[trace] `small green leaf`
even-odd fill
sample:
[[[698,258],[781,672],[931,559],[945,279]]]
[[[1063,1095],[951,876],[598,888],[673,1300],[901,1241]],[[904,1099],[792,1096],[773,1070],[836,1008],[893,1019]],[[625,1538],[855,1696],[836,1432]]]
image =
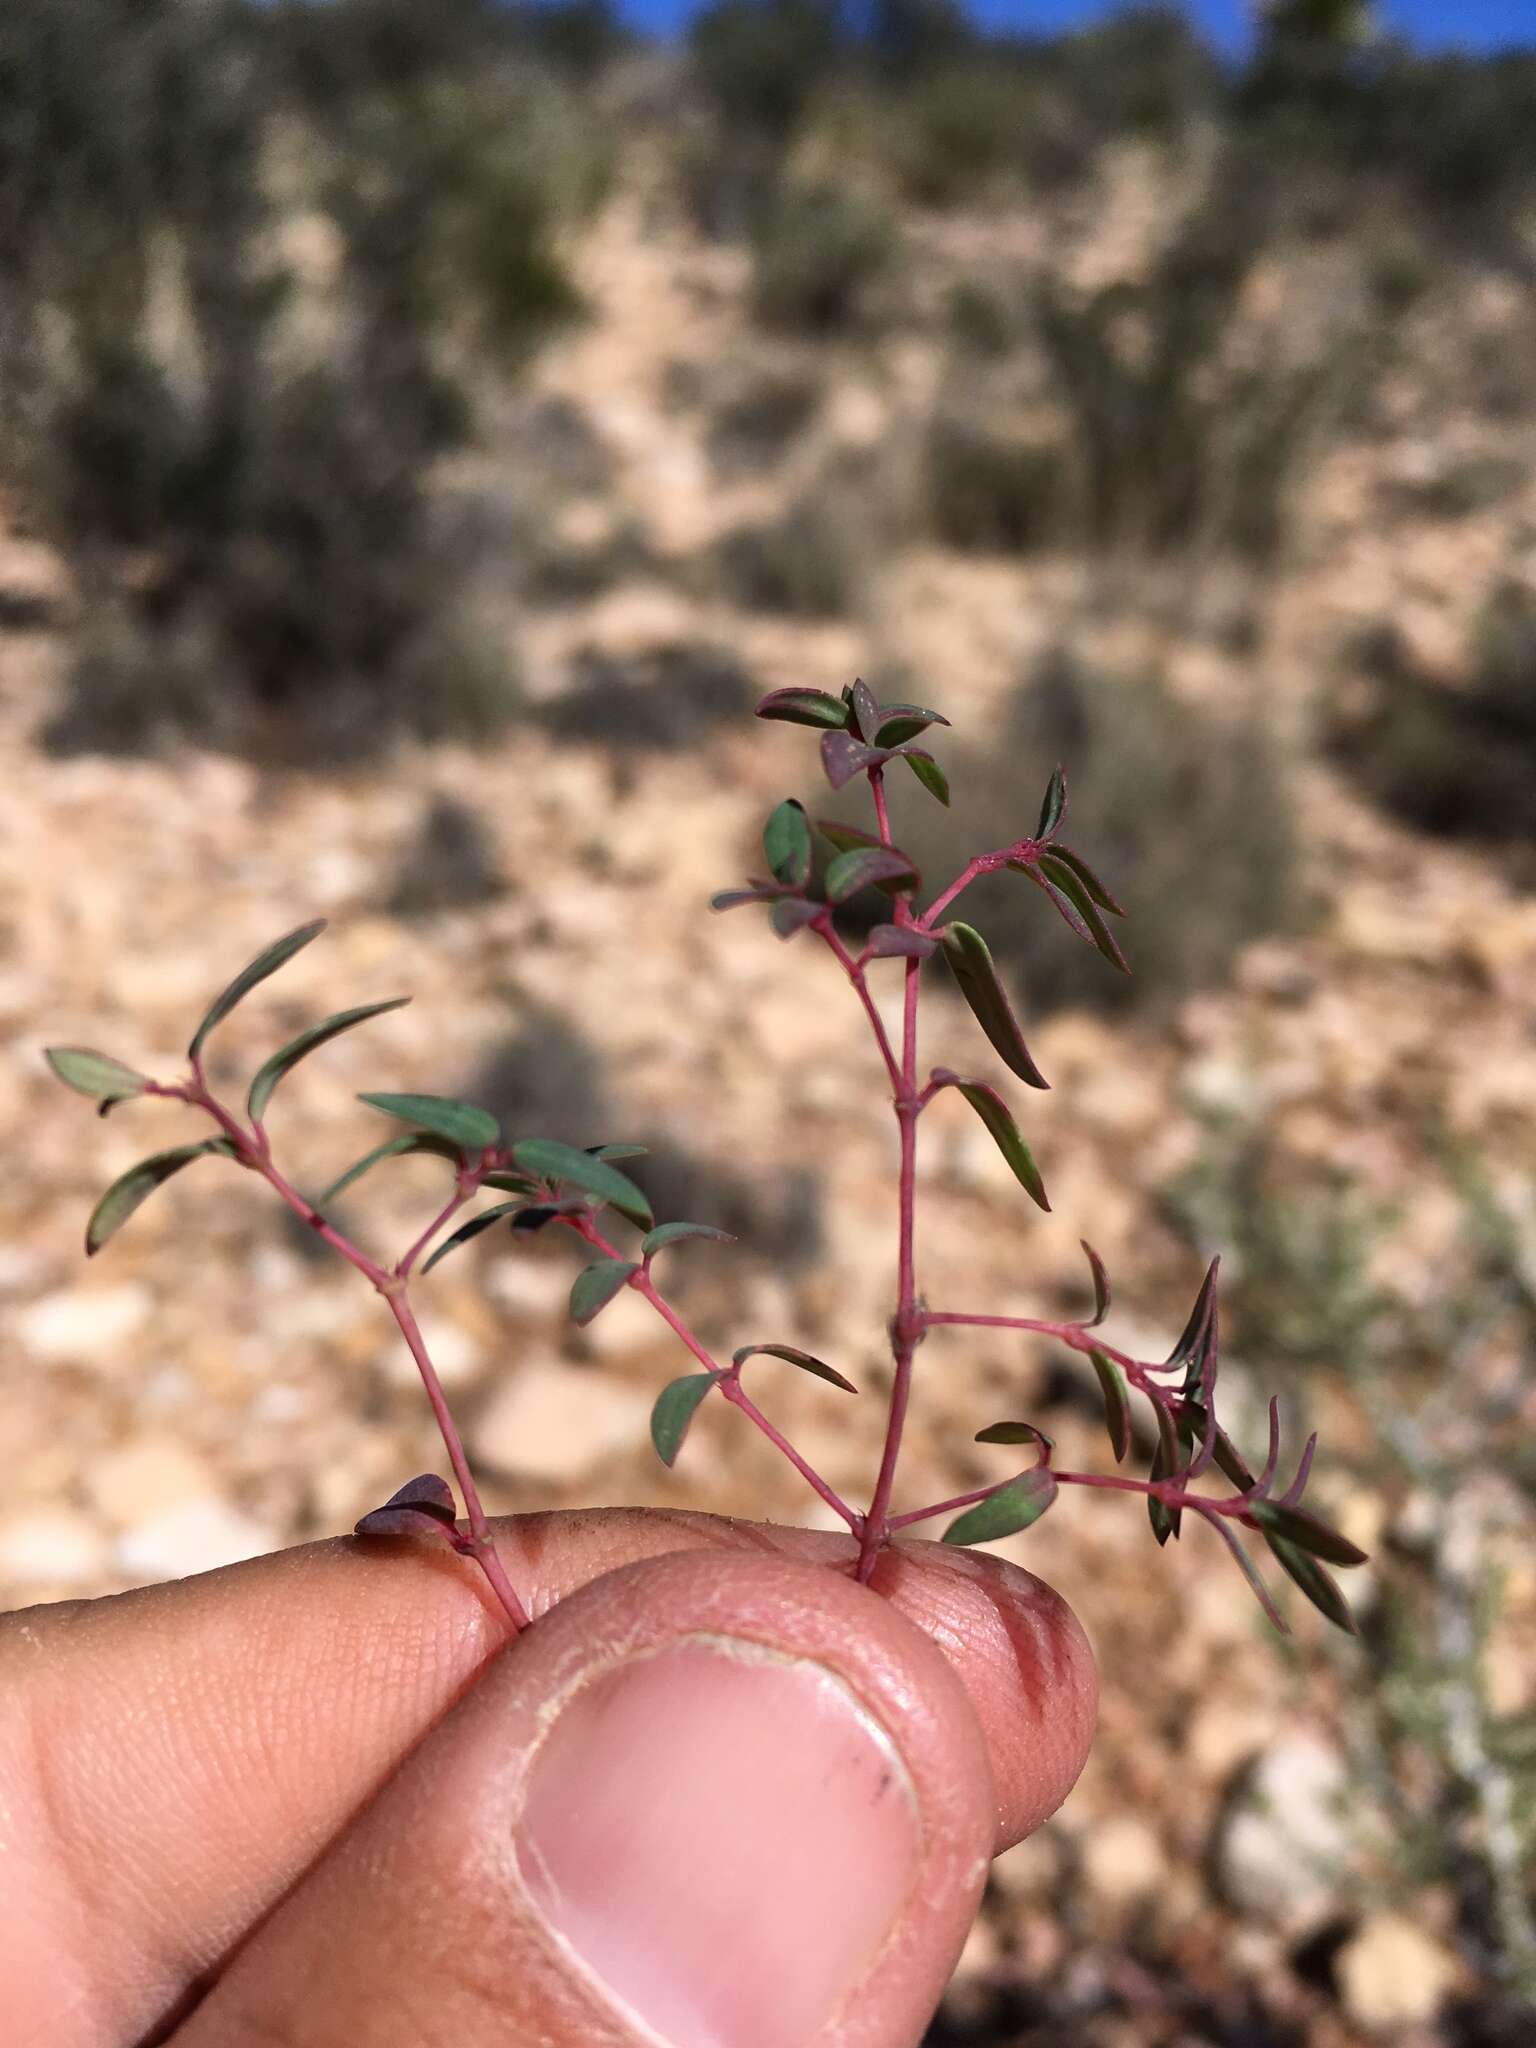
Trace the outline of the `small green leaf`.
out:
[[[848,702],[854,726],[866,744],[874,744],[882,718],[880,707],[868,685],[859,677],[848,692]]]
[[[836,855],[827,867],[825,881],[827,896],[835,904],[844,903],[865,887],[880,884],[902,890],[917,886],[919,877],[910,857],[896,849],[877,846],[858,848]]]
[[[1149,1471],[1149,1479],[1155,1482],[1175,1476],[1182,1467],[1178,1434],[1169,1410],[1163,1402],[1153,1404],[1159,1435]],[[1157,1496],[1148,1494],[1147,1501],[1149,1519],[1158,1545],[1165,1546],[1170,1537],[1177,1538],[1180,1534],[1182,1509],[1167,1507]]]
[[[1358,1627],[1342,1591],[1327,1571],[1308,1552],[1265,1530],[1265,1540],[1277,1561],[1306,1597],[1325,1617],[1348,1634],[1358,1635]]]
[[[1122,917],[1126,915],[1124,908],[1117,902],[1087,863],[1072,851],[1056,844],[1052,849],[1052,857],[1072,869],[1094,903],[1113,914]]]
[[[769,1355],[793,1364],[802,1370],[844,1391],[855,1394],[859,1391],[851,1381],[816,1357],[796,1348],[777,1344],[741,1346],[733,1355],[733,1364],[738,1370],[747,1359],[756,1355]]]
[[[642,1240],[640,1248],[643,1255],[649,1258],[666,1246],[683,1240],[697,1238],[727,1243],[736,1241],[733,1235],[715,1226],[685,1221],[677,1221],[663,1224],[649,1232]]]
[[[650,1423],[652,1441],[659,1456],[667,1466],[673,1467],[697,1408],[713,1386],[727,1377],[726,1370],[695,1371],[665,1386],[654,1405]]]
[[[827,818],[816,820],[816,829],[840,852],[847,852],[858,848],[879,847],[882,843],[877,835],[857,826],[840,820]]]
[[[373,1149],[353,1164],[316,1199],[315,1207],[322,1212],[348,1187],[387,1158],[418,1153],[429,1153],[457,1165],[461,1163],[460,1148],[427,1132],[415,1132],[388,1140]]]
[[[779,882],[795,889],[802,889],[810,878],[812,853],[810,828],[803,805],[795,799],[789,799],[780,804],[769,817],[763,836],[764,851],[770,870]]]
[[[500,1137],[500,1126],[495,1118],[483,1109],[456,1099],[423,1094],[362,1093],[358,1099],[392,1117],[420,1128],[468,1151],[478,1151],[495,1144]]]
[[[1023,1530],[1039,1520],[1055,1500],[1058,1488],[1055,1476],[1048,1467],[1036,1467],[994,1492],[958,1518],[943,1533],[942,1542],[959,1545],[991,1541]]]
[[[882,722],[875,736],[875,744],[883,748],[894,749],[917,737],[932,725],[949,726],[950,722],[946,717],[928,708],[912,704],[896,703],[882,706]]]
[[[709,906],[712,911],[719,912],[756,903],[775,900],[775,892],[765,888],[748,887],[717,892],[710,898]]]
[[[252,1079],[247,1101],[247,1110],[253,1121],[259,1121],[275,1088],[291,1069],[310,1053],[339,1034],[368,1019],[403,1006],[411,999],[401,998],[378,1002],[336,1014],[309,1029],[269,1058]]]
[[[1130,969],[1115,939],[1105,923],[1098,906],[1075,870],[1053,851],[1040,856],[1037,864],[1040,874],[1069,901],[1095,947],[1106,960],[1120,971],[1128,974]]]
[[[903,957],[922,959],[930,957],[937,947],[937,940],[913,926],[899,926],[887,923],[877,925],[870,930],[866,949],[873,958]]]
[[[1062,821],[1066,811],[1066,784],[1062,767],[1058,764],[1053,770],[1042,805],[1036,836],[1040,840],[1048,840],[1052,838]]]
[[[948,1075],[944,1070],[940,1070],[946,1085],[953,1085],[977,1113],[1019,1183],[1041,1209],[1049,1213],[1050,1205],[1043,1182],[1033,1157],[1001,1095],[987,1083]]]
[[[209,1034],[253,988],[276,971],[325,929],[326,919],[318,919],[298,928],[276,941],[248,964],[222,992],[206,1012],[188,1048],[188,1058],[197,1059]]]
[[[612,1143],[583,1148],[599,1160],[612,1161],[637,1158],[647,1156],[649,1148],[643,1145],[632,1143]]]
[[[1104,1321],[1111,1305],[1111,1290],[1107,1272],[1102,1260],[1091,1245],[1085,1240],[1080,1240],[1080,1244],[1089,1262],[1095,1298],[1095,1313],[1086,1327],[1096,1327]]]
[[[1128,1386],[1121,1367],[1096,1347],[1089,1355],[1103,1395],[1106,1426],[1117,1462],[1123,1462],[1130,1447],[1132,1434]]]
[[[965,998],[992,1045],[1012,1071],[1030,1085],[1043,1089],[1049,1086],[1030,1055],[984,939],[973,927],[958,921],[949,925],[941,935],[945,957]]]
[[[237,1157],[236,1145],[227,1137],[218,1137],[171,1149],[143,1160],[119,1177],[106,1191],[95,1206],[87,1226],[85,1247],[88,1257],[95,1254],[154,1190],[196,1158],[206,1155]]]
[[[111,1057],[86,1048],[72,1047],[55,1047],[46,1049],[45,1058],[57,1077],[76,1092],[104,1103],[114,1102],[140,1094],[150,1085],[148,1078]]]
[[[1183,1329],[1165,1363],[1165,1367],[1189,1365],[1202,1348],[1214,1307],[1220,1260],[1219,1256],[1212,1259],[1206,1271],[1194,1305]]]
[[[604,1258],[584,1268],[577,1276],[571,1290],[569,1311],[579,1327],[589,1324],[626,1284],[631,1275],[641,1270],[636,1263]]]
[[[979,1443],[1013,1445],[1025,1443],[1039,1443],[1048,1451],[1054,1448],[1054,1439],[1033,1424],[1016,1421],[1005,1421],[989,1426],[976,1434],[974,1441]]]
[[[523,1195],[531,1195],[537,1192],[538,1183],[531,1177],[513,1172],[499,1170],[480,1174],[480,1184],[483,1188]]]
[[[904,748],[899,754],[925,789],[947,808],[950,803],[950,787],[944,770],[932,756],[924,751]]]
[[[452,1251],[471,1241],[504,1217],[523,1208],[525,1202],[521,1198],[501,1203],[478,1213],[458,1228],[433,1251],[420,1269],[423,1276],[430,1271]]]
[[[1367,1554],[1330,1526],[1303,1510],[1266,1499],[1251,1503],[1247,1515],[1266,1537],[1275,1536],[1296,1548],[1341,1567],[1354,1567],[1367,1562]]]
[[[756,716],[763,719],[795,723],[806,726],[839,729],[847,726],[849,713],[846,703],[826,692],[814,689],[791,687],[770,692],[756,707]]]
[[[511,1148],[516,1163],[545,1181],[567,1184],[610,1204],[646,1231],[654,1226],[654,1217],[646,1198],[632,1181],[604,1159],[555,1140],[534,1138],[519,1141]]]

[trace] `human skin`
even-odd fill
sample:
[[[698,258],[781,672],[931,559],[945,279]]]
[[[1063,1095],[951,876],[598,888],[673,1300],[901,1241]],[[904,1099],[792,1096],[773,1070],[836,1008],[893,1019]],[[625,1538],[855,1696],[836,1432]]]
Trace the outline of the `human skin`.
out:
[[[573,2048],[896,2048],[919,2041],[971,1924],[991,1856],[1024,1836],[1058,1805],[1082,1768],[1097,1699],[1092,1658],[1078,1623],[1051,1589],[1001,1560],[914,1541],[889,1548],[867,1587],[854,1582],[855,1544],[839,1536],[650,1510],[520,1517],[495,1524],[498,1552],[536,1624],[513,1645],[485,1582],[459,1558],[421,1543],[331,1541],[115,1598],[37,1608],[0,1618],[0,2004],[14,2048],[273,2048],[474,2048],[495,2042]]]

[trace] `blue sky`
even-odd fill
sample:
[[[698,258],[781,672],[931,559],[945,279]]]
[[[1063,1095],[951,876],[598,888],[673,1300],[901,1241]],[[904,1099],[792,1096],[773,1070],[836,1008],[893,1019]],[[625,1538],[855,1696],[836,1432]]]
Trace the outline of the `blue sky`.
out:
[[[1536,45],[1536,0],[1378,0],[1378,12],[1390,28],[1425,46],[1476,49]],[[1080,24],[1112,11],[1100,0],[970,0],[975,17],[997,27],[1048,29]],[[1240,48],[1245,39],[1252,12],[1244,0],[1192,0],[1189,11],[1210,37],[1225,49]],[[675,28],[695,11],[695,0],[620,0],[626,16],[640,26],[664,32]]]

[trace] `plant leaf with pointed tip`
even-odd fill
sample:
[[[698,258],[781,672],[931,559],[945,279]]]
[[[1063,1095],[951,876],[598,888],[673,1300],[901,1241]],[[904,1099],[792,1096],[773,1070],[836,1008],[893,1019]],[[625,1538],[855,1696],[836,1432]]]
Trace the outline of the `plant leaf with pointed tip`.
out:
[[[859,735],[866,744],[874,744],[881,719],[880,707],[868,685],[860,678],[855,680],[848,694],[848,702],[853,724]]]
[[[685,1221],[677,1221],[663,1224],[649,1232],[642,1240],[640,1250],[647,1259],[668,1245],[688,1239],[705,1239],[727,1243],[736,1242],[733,1235],[715,1226]]]
[[[778,1344],[761,1344],[741,1347],[733,1354],[733,1365],[739,1369],[747,1358],[757,1355],[769,1355],[793,1364],[802,1370],[846,1392],[855,1394],[859,1391],[851,1381],[816,1357],[797,1348]]]
[[[725,1369],[692,1372],[663,1388],[653,1407],[650,1424],[652,1442],[663,1463],[670,1467],[674,1465],[695,1412],[711,1388],[727,1376]]]
[[[1053,851],[1040,854],[1037,864],[1039,871],[1069,902],[1086,929],[1091,941],[1103,957],[1121,972],[1130,973],[1129,965],[1105,922],[1098,906],[1075,870]]]
[[[437,1474],[423,1474],[409,1481],[377,1509],[370,1511],[355,1524],[354,1534],[365,1537],[386,1536],[451,1536],[456,1533],[457,1515],[453,1494],[446,1481]]]
[[[812,853],[810,828],[803,805],[796,799],[787,799],[776,807],[768,819],[763,836],[764,851],[770,870],[780,883],[798,889],[804,887],[810,877]]]
[[[543,1180],[565,1183],[598,1197],[647,1231],[655,1225],[650,1206],[640,1189],[614,1166],[588,1153],[555,1140],[535,1138],[518,1141],[512,1148],[514,1161]]]
[[[505,1216],[524,1207],[524,1199],[520,1197],[501,1203],[478,1213],[463,1224],[438,1246],[419,1269],[424,1276],[452,1251],[471,1241]]]
[[[411,1124],[468,1151],[479,1151],[496,1143],[500,1136],[500,1127],[495,1117],[485,1110],[457,1099],[417,1093],[370,1092],[359,1095],[359,1100],[400,1121]]]
[[[542,1203],[529,1205],[520,1209],[510,1220],[510,1228],[513,1232],[526,1235],[535,1234],[562,1215],[576,1212],[573,1204]]]
[[[1154,1406],[1159,1435],[1149,1471],[1149,1479],[1156,1481],[1172,1477],[1181,1469],[1177,1431],[1166,1406],[1159,1401]],[[1146,1496],[1150,1523],[1159,1546],[1164,1546],[1171,1537],[1177,1538],[1180,1534],[1182,1509],[1167,1507],[1156,1495]]]
[[[188,1057],[195,1060],[211,1032],[255,986],[275,972],[325,929],[326,920],[322,918],[300,927],[277,940],[254,959],[229,983],[205,1013],[189,1045]]]
[[[323,1211],[339,1194],[386,1158],[424,1152],[447,1160],[457,1166],[460,1162],[460,1148],[428,1132],[415,1132],[385,1141],[358,1160],[331,1184],[315,1201],[316,1209]]]
[[[848,707],[843,701],[827,692],[809,688],[790,687],[770,692],[756,707],[755,715],[762,719],[789,722],[806,726],[837,729],[847,727]]]
[[[1341,1589],[1320,1563],[1305,1551],[1265,1530],[1265,1540],[1280,1566],[1298,1586],[1309,1601],[1330,1621],[1350,1635],[1358,1635],[1358,1626]]]
[[[1012,1071],[1030,1085],[1043,1089],[1049,1086],[1032,1059],[984,939],[973,927],[958,921],[947,926],[941,936],[945,957],[967,1002],[992,1045]]]
[[[341,1033],[371,1018],[406,1005],[411,999],[406,997],[378,1002],[335,1014],[312,1027],[271,1056],[258,1070],[251,1083],[247,1100],[247,1111],[253,1121],[259,1121],[276,1087],[291,1069],[310,1053]]]
[[[876,846],[858,848],[836,855],[827,867],[825,881],[828,899],[835,904],[844,903],[865,887],[883,883],[894,889],[907,889],[917,885],[919,878],[912,860],[898,849]]]
[[[911,926],[899,926],[892,924],[880,924],[871,929],[867,942],[867,951],[875,958],[905,957],[922,959],[930,956],[936,950],[937,942],[932,936]]]
[[[816,828],[840,853],[863,847],[878,847],[883,844],[878,835],[858,826],[836,819],[827,818],[815,820]]]
[[[633,1143],[611,1143],[582,1148],[598,1159],[608,1161],[637,1158],[647,1156],[649,1147]]]
[[[777,936],[786,941],[816,921],[825,909],[825,905],[796,897],[784,897],[775,902],[770,913],[770,923]]]
[[[1065,847],[1054,845],[1051,850],[1053,859],[1067,865],[1077,876],[1090,898],[1101,908],[1123,918],[1127,913],[1110,893],[1095,873],[1081,857]]]
[[[1219,1255],[1212,1259],[1205,1273],[1192,1310],[1178,1339],[1164,1364],[1164,1369],[1189,1364],[1201,1347],[1211,1316],[1220,1265]]]
[[[513,1172],[499,1170],[482,1174],[480,1178],[480,1187],[524,1195],[533,1195],[537,1190],[537,1184],[531,1177]]]
[[[1006,864],[1010,870],[1023,874],[1043,892],[1073,933],[1088,943],[1094,943],[1092,933],[1067,897],[1040,873],[1035,859],[1010,859]]]
[[[925,751],[904,748],[899,751],[898,757],[906,762],[923,787],[943,805],[948,808],[951,798],[947,775],[936,759]]]
[[[1109,1279],[1103,1261],[1091,1245],[1085,1240],[1080,1240],[1080,1244],[1089,1262],[1095,1298],[1095,1313],[1086,1326],[1092,1328],[1102,1324],[1108,1313],[1112,1299]]]
[[[989,1426],[976,1434],[974,1441],[979,1443],[1013,1445],[1031,1442],[1040,1444],[1048,1451],[1054,1448],[1054,1439],[1033,1424],[1017,1421],[1004,1421]]]
[[[111,1057],[87,1048],[66,1046],[46,1048],[45,1059],[56,1076],[70,1088],[94,1100],[108,1104],[140,1094],[150,1085],[149,1078]]]
[[[577,1275],[570,1294],[570,1312],[578,1326],[586,1326],[616,1296],[632,1275],[640,1270],[637,1264],[605,1257],[589,1265]]]
[[[1052,838],[1064,818],[1066,807],[1066,784],[1062,767],[1058,764],[1052,772],[1043,801],[1036,835],[1036,839],[1045,840]]]
[[[777,901],[777,892],[766,888],[747,887],[716,892],[709,900],[709,906],[712,911],[721,912],[748,904]]]
[[[87,1256],[94,1255],[153,1191],[196,1158],[206,1155],[238,1157],[235,1145],[228,1137],[217,1137],[171,1149],[142,1160],[112,1183],[98,1201],[87,1224],[85,1247]]]
[[[824,732],[821,743],[823,767],[828,781],[834,790],[841,790],[859,773],[871,766],[879,765],[889,758],[885,751],[868,746],[850,732]]]
[[[926,707],[913,704],[894,703],[882,706],[882,722],[875,736],[875,744],[883,748],[897,748],[919,735],[933,725],[950,726],[950,721],[946,717]]]
[[[1057,1480],[1048,1467],[1035,1467],[1003,1487],[959,1517],[943,1533],[942,1542],[958,1545],[990,1541],[1018,1532],[1039,1520],[1057,1497]]]
[[[1256,1477],[1226,1431],[1218,1425],[1215,1433],[1214,1458],[1218,1467],[1237,1489],[1244,1492],[1252,1490]],[[1207,1423],[1206,1410],[1198,1400],[1186,1398],[1185,1409],[1194,1438],[1203,1439]]]
[[[1018,1182],[1043,1211],[1049,1212],[1050,1205],[1042,1179],[1032,1154],[1021,1134],[1009,1109],[998,1091],[985,1082],[947,1075],[947,1070],[940,1070],[945,1076],[944,1085],[953,1085],[977,1113]]]
[[[1249,1517],[1265,1536],[1274,1535],[1311,1555],[1341,1567],[1354,1567],[1367,1562],[1367,1554],[1330,1526],[1306,1511],[1268,1500],[1252,1502],[1248,1511]]]
[[[1125,1376],[1118,1364],[1096,1348],[1091,1350],[1089,1356],[1103,1395],[1106,1427],[1117,1462],[1123,1462],[1131,1445],[1132,1435],[1129,1393]]]

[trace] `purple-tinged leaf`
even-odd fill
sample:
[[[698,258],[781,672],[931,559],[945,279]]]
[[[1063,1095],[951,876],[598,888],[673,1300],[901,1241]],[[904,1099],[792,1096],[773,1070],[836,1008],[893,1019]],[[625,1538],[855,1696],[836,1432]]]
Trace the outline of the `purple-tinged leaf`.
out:
[[[1024,875],[1043,891],[1073,933],[1089,944],[1094,943],[1091,931],[1066,896],[1040,873],[1037,856],[1027,859],[1009,859],[1006,864],[1009,869]]]
[[[1330,1526],[1306,1511],[1269,1500],[1256,1500],[1249,1506],[1246,1517],[1267,1537],[1274,1536],[1302,1551],[1340,1567],[1355,1567],[1367,1562],[1367,1554]]]
[[[785,897],[774,903],[770,915],[771,927],[781,939],[788,940],[813,923],[827,909],[824,904],[797,897]]]
[[[955,1545],[987,1542],[1016,1533],[1038,1521],[1055,1500],[1058,1491],[1056,1478],[1047,1466],[1036,1467],[996,1491],[962,1515],[943,1532],[942,1542]]]
[[[935,758],[925,751],[904,747],[898,750],[898,757],[906,762],[925,789],[947,808],[950,803],[950,789],[946,773]]]
[[[711,1388],[727,1377],[726,1369],[693,1372],[667,1385],[658,1397],[651,1414],[650,1427],[653,1444],[663,1463],[670,1467],[674,1465],[695,1412]]]
[[[1043,802],[1035,837],[1041,841],[1052,839],[1065,817],[1067,802],[1066,783],[1062,767],[1058,764],[1053,770]]]
[[[641,1190],[614,1166],[590,1152],[551,1139],[534,1138],[517,1141],[511,1149],[515,1163],[545,1182],[570,1185],[611,1205],[645,1231],[654,1227],[654,1216]]]
[[[810,828],[803,805],[797,800],[789,799],[778,805],[769,818],[763,834],[764,851],[770,870],[780,884],[797,889],[803,888],[810,878],[812,854]]]
[[[527,1196],[537,1192],[537,1184],[532,1177],[509,1171],[497,1170],[480,1175],[480,1185],[484,1188]]]
[[[841,853],[863,847],[881,847],[883,843],[876,834],[858,826],[837,819],[826,818],[815,820],[817,830]]]
[[[956,1076],[946,1069],[935,1069],[932,1079],[941,1086],[954,1086],[978,1115],[1019,1183],[1041,1209],[1049,1213],[1050,1204],[1036,1163],[1001,1095],[988,1083]]]
[[[1158,1430],[1158,1442],[1154,1452],[1148,1476],[1153,1483],[1172,1478],[1181,1471],[1183,1463],[1177,1429],[1168,1407],[1161,1401],[1153,1403]],[[1177,1507],[1169,1507],[1154,1493],[1147,1496],[1148,1519],[1159,1546],[1165,1546],[1170,1537],[1179,1538],[1183,1510]]]
[[[237,1158],[235,1145],[228,1137],[217,1137],[171,1149],[142,1160],[117,1179],[99,1199],[88,1222],[85,1243],[87,1257],[95,1254],[155,1189],[194,1160],[206,1154]]]
[[[1246,1549],[1221,1515],[1204,1510],[1197,1510],[1223,1541],[1243,1574],[1268,1619],[1283,1636],[1291,1633],[1260,1573]]]
[[[854,728],[866,744],[873,745],[881,722],[881,709],[868,685],[860,678],[855,681],[847,695]]]
[[[868,746],[850,732],[825,732],[822,737],[821,746],[824,771],[833,790],[841,790],[860,773],[872,766],[881,765],[889,756],[885,751]]]
[[[577,1325],[584,1327],[610,1302],[640,1268],[637,1264],[605,1257],[584,1268],[576,1277],[570,1293],[570,1312]]]
[[[802,1370],[846,1392],[855,1394],[859,1391],[851,1381],[816,1357],[797,1348],[778,1344],[760,1344],[741,1347],[733,1355],[733,1365],[738,1371],[748,1358],[758,1355],[769,1355],[793,1364]]]
[[[1318,1435],[1316,1431],[1308,1435],[1295,1476],[1283,1495],[1278,1496],[1279,1504],[1286,1507],[1294,1507],[1298,1505],[1304,1493],[1310,1474],[1313,1460],[1318,1442]]]
[[[909,856],[894,848],[877,846],[859,848],[836,855],[827,867],[825,881],[828,898],[835,904],[843,904],[865,887],[883,883],[902,890],[917,886],[920,877]]]
[[[1106,1427],[1117,1463],[1123,1462],[1131,1446],[1132,1435],[1129,1393],[1126,1378],[1120,1366],[1096,1347],[1088,1354],[1103,1395]]]
[[[1256,1485],[1255,1476],[1226,1431],[1218,1426],[1215,1432],[1214,1447],[1214,1462],[1239,1492],[1250,1492]],[[1208,1426],[1208,1419],[1205,1409],[1197,1400],[1185,1398],[1185,1414],[1194,1433],[1202,1438]]]
[[[923,959],[929,957],[936,950],[937,942],[932,936],[912,926],[900,926],[893,924],[879,924],[870,931],[866,949],[872,958],[902,957]]]
[[[900,747],[933,725],[950,726],[950,720],[927,707],[903,703],[894,703],[882,706],[882,722],[874,738],[879,747],[892,749]]]
[[[253,988],[276,971],[325,929],[326,920],[318,919],[296,929],[274,942],[246,966],[225,988],[205,1013],[189,1045],[188,1059],[197,1059],[209,1034]]]
[[[358,1160],[316,1198],[315,1207],[322,1212],[347,1188],[385,1159],[418,1153],[427,1153],[446,1160],[457,1166],[463,1162],[460,1148],[428,1132],[418,1131],[385,1141]]]
[[[386,1503],[362,1517],[355,1525],[354,1534],[363,1537],[422,1536],[454,1539],[457,1534],[457,1513],[453,1495],[446,1481],[437,1474],[423,1474],[407,1482]]]
[[[1326,1618],[1350,1635],[1358,1635],[1358,1627],[1341,1589],[1321,1564],[1304,1550],[1265,1530],[1265,1540],[1277,1561],[1306,1597]]]
[[[1040,854],[1037,865],[1040,873],[1071,905],[1096,948],[1106,960],[1120,971],[1129,974],[1129,966],[1095,902],[1077,873],[1055,851]]]
[[[1219,1255],[1212,1259],[1203,1278],[1199,1292],[1186,1324],[1162,1368],[1166,1369],[1189,1365],[1203,1347],[1209,1327],[1215,1302],[1220,1260]]]
[[[719,912],[749,904],[776,900],[778,891],[766,888],[748,887],[717,892],[710,899],[709,907],[713,911]]]
[[[525,1206],[522,1197],[500,1203],[475,1215],[457,1229],[434,1250],[420,1269],[423,1277],[451,1252],[469,1242],[502,1219]]]
[[[759,718],[793,723],[811,727],[843,729],[848,721],[848,707],[843,701],[827,692],[809,688],[790,687],[771,692],[756,706],[756,714]]]
[[[976,1434],[974,1441],[985,1444],[1016,1445],[1026,1443],[1037,1443],[1048,1453],[1054,1449],[1054,1439],[1036,1426],[1027,1422],[1008,1420],[991,1425]]]
[[[141,1094],[151,1085],[148,1078],[111,1057],[86,1048],[69,1046],[47,1048],[45,1058],[56,1076],[72,1089],[100,1103],[104,1110],[115,1102]]]
[[[372,1092],[361,1094],[359,1100],[400,1121],[411,1124],[467,1151],[479,1151],[497,1143],[500,1136],[500,1127],[495,1117],[482,1108],[456,1099],[425,1094]]]
[[[726,1243],[736,1242],[733,1235],[715,1226],[685,1221],[676,1221],[660,1225],[643,1238],[640,1249],[647,1259],[666,1246],[688,1239],[705,1239]]]
[[[1103,1261],[1091,1245],[1085,1240],[1079,1240],[1090,1266],[1095,1300],[1095,1313],[1086,1326],[1091,1328],[1103,1324],[1111,1305],[1111,1287]]]
[[[984,939],[973,927],[958,921],[947,926],[941,935],[945,957],[967,1002],[995,1050],[1014,1073],[1030,1085],[1043,1089],[1049,1086],[1032,1059]]]
[[[561,1217],[580,1213],[585,1205],[575,1202],[531,1204],[518,1210],[510,1219],[510,1230],[521,1235],[533,1235]]]
[[[1058,844],[1051,848],[1053,858],[1069,867],[1076,875],[1093,902],[1112,914],[1123,917],[1127,914],[1124,909],[1109,892],[1092,869],[1077,854]]]
[[[358,1007],[332,1016],[313,1026],[271,1056],[257,1071],[250,1085],[246,1110],[253,1121],[260,1120],[276,1087],[301,1060],[333,1038],[367,1020],[403,1006],[411,1000],[407,997],[383,1001]]]

